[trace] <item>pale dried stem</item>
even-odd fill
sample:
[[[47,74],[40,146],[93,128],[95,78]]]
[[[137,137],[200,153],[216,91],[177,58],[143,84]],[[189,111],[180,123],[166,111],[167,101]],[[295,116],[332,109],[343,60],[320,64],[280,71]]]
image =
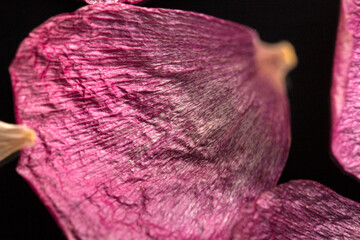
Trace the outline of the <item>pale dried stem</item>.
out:
[[[35,139],[36,135],[34,130],[23,125],[11,124],[0,121],[0,161],[4,159],[8,156],[17,151],[27,146],[31,146],[35,143]]]

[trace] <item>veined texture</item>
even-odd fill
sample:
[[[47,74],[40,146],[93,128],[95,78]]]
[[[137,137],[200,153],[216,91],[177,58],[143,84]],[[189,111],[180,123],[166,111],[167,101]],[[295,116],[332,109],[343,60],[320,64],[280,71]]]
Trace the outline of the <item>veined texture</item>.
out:
[[[338,30],[336,50],[334,60],[332,90],[331,89],[332,101],[332,140],[331,145],[333,154],[345,171],[355,176],[360,180],[360,107],[359,102],[360,92],[360,82],[359,78],[360,68],[359,42],[360,30],[359,24],[360,22],[360,2],[356,0],[343,0],[341,4],[341,10]]]
[[[34,129],[38,137],[33,148],[23,150],[17,170],[31,185],[55,217],[69,239],[226,239],[230,237],[232,226],[237,221],[239,208],[276,184],[286,161],[290,143],[288,102],[282,81],[285,74],[272,75],[272,71],[263,71],[262,65],[283,66],[278,60],[278,54],[259,65],[259,59],[268,59],[258,55],[258,38],[253,30],[237,24],[201,14],[174,10],[141,8],[124,4],[95,4],[84,7],[73,13],[63,14],[52,18],[33,31],[22,43],[10,68],[16,104],[17,121]]]

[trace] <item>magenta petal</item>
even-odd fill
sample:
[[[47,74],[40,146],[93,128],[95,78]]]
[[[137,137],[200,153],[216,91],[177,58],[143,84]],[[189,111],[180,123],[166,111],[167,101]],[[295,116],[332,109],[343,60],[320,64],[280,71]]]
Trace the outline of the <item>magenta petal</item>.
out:
[[[270,67],[262,70],[255,58],[257,36],[252,30],[240,25],[201,14],[172,10],[143,8],[122,4],[95,5],[84,7],[75,12],[54,17],[33,31],[21,45],[10,69],[15,96],[17,120],[36,130],[38,138],[35,147],[23,150],[17,170],[32,186],[53,214],[69,239],[192,239],[225,238],[229,236],[239,208],[245,203],[255,198],[263,191],[274,187],[284,166],[289,148],[289,117],[287,98],[279,83],[274,81]],[[263,61],[278,66],[279,62]]]
[[[337,43],[334,61],[332,92],[331,90],[332,100],[332,152],[336,158],[346,171],[360,179],[360,107],[359,103],[360,93],[360,84],[359,80],[360,66],[359,54],[360,46],[360,19],[357,17],[360,12],[360,4],[352,0],[343,0],[341,6],[341,11],[338,32]]]
[[[92,4],[105,3],[127,3],[134,4],[142,2],[144,0],[85,0],[88,4]]]
[[[262,193],[258,199],[245,207],[239,212],[240,218],[239,222],[234,226],[232,239],[239,239],[243,240],[254,239],[262,239],[266,240],[281,239],[360,239],[360,204],[349,199],[343,197],[326,187],[316,182],[305,180],[298,180],[280,185],[272,190]]]

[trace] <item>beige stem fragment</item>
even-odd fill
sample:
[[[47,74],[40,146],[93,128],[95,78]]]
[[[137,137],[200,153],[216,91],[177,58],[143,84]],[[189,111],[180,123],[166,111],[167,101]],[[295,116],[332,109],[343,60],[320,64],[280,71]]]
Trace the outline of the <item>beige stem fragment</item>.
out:
[[[293,69],[297,64],[297,57],[294,48],[290,42],[284,41],[275,44],[271,44],[263,42],[258,39],[254,41],[256,52],[256,62],[259,74],[265,78],[271,80],[275,88],[281,91],[284,91],[285,82],[285,78],[289,71]]]
[[[23,125],[11,124],[0,121],[0,161],[4,159],[8,156],[17,151],[25,147],[33,145],[35,141],[35,134],[34,130]]]

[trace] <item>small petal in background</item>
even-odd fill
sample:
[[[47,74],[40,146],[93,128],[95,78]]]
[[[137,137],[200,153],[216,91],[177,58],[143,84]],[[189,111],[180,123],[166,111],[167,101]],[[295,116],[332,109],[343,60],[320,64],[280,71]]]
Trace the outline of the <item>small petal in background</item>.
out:
[[[341,11],[338,30],[338,36],[334,61],[332,93],[332,148],[333,154],[345,171],[360,179],[360,106],[359,102],[360,92],[360,83],[359,79],[360,69],[360,63],[358,53],[360,46],[359,35],[360,37],[360,29],[359,25],[360,21],[358,14],[360,13],[360,1],[354,0],[343,0],[341,4]]]

